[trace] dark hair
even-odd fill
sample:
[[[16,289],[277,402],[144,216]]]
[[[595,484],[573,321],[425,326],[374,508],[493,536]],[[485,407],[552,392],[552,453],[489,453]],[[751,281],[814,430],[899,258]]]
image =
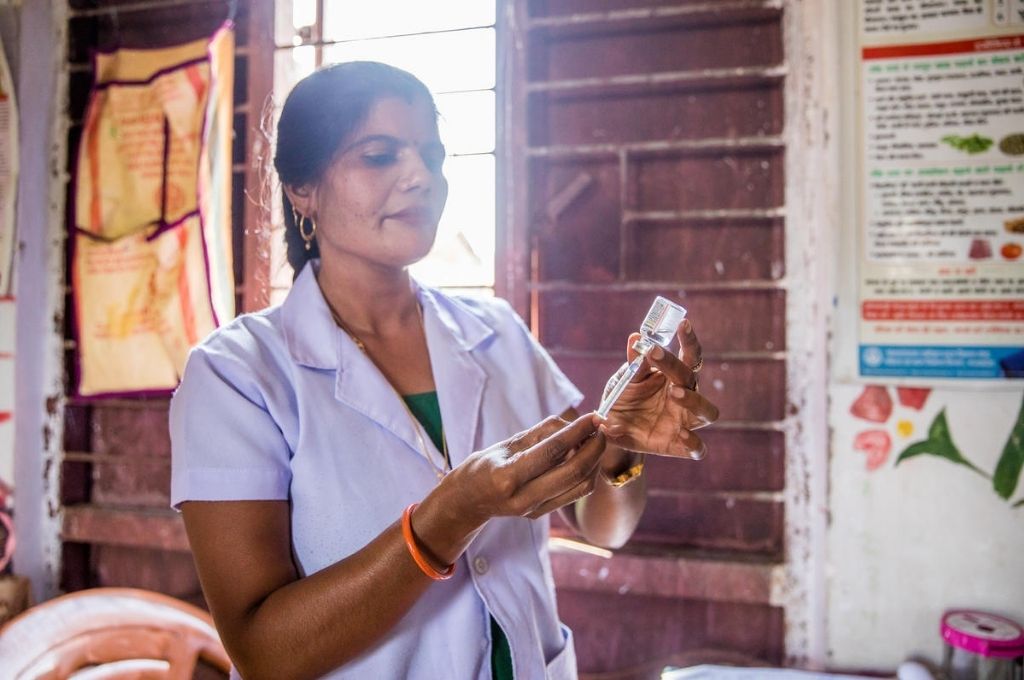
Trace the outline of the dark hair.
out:
[[[355,61],[323,67],[300,81],[290,92],[283,107],[277,126],[277,139],[274,165],[282,186],[282,200],[287,258],[296,276],[308,260],[319,257],[319,249],[316,241],[308,251],[293,218],[292,206],[283,189],[284,185],[296,187],[318,182],[344,142],[364,121],[374,103],[384,97],[398,97],[410,102],[423,97],[434,109],[433,97],[425,85],[413,75],[403,70],[379,62]]]

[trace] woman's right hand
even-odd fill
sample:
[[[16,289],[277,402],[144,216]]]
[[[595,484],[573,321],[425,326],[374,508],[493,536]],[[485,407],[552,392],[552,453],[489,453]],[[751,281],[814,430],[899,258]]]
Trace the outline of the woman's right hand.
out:
[[[411,559],[397,520],[360,550],[313,574],[299,575],[292,550],[291,509],[287,501],[190,501],[181,505],[185,524],[204,590],[223,640],[244,677],[319,677],[369,650],[407,613],[431,583]],[[537,517],[590,492],[605,443],[590,414],[570,423],[553,417],[503,442],[471,455],[419,504],[412,516],[414,534],[427,556],[440,569],[455,562],[489,518],[501,515]]]
[[[593,489],[598,464],[605,447],[605,436],[598,431],[592,413],[581,416],[571,423],[553,416],[503,442],[472,455],[454,471],[460,473],[451,482],[463,486],[460,492],[468,517],[481,524],[493,516],[519,516],[537,518],[588,495]]]
[[[600,460],[605,448],[605,437],[597,428],[594,413],[588,413],[569,423],[554,415],[529,429],[484,450],[475,452],[451,472],[417,509],[413,517],[413,528],[419,538],[441,565],[454,562],[486,521],[495,516],[513,516],[537,518],[586,496],[593,490]],[[432,535],[440,525],[447,529],[440,535]]]

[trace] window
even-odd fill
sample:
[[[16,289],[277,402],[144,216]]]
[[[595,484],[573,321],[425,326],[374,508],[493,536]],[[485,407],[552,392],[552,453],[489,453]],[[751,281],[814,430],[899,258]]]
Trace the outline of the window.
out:
[[[277,113],[292,86],[320,65],[353,60],[378,60],[406,70],[420,78],[435,95],[441,136],[449,154],[444,167],[451,189],[432,252],[411,268],[414,275],[426,284],[493,295],[495,242],[495,104],[496,61],[494,0],[450,0],[442,5],[414,0],[379,0],[373,4],[339,0],[277,0],[275,21],[274,106]],[[279,205],[274,206],[271,246],[272,302],[280,302],[290,286],[293,274],[286,262]]]

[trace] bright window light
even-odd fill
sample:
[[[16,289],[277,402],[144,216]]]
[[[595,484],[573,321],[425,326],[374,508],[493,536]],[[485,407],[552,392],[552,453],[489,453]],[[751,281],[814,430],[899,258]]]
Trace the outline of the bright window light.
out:
[[[435,100],[439,113],[439,130],[448,152],[454,155],[485,153],[493,153],[495,149],[495,94],[493,90],[474,91],[435,95]]]
[[[327,0],[324,4],[324,39],[330,41],[343,41],[385,36],[444,31],[467,28],[493,26],[495,22],[495,3],[481,0],[446,0],[440,3],[421,0],[376,0],[372,2],[346,2]]]
[[[275,121],[290,87],[321,65],[354,60],[382,61],[414,73],[434,93],[439,115],[439,131],[449,153],[443,169],[451,187],[432,253],[410,269],[417,278],[429,284],[453,290],[493,295],[495,246],[495,95],[496,65],[494,0],[446,0],[445,4],[415,0],[379,0],[372,4],[329,0],[323,1],[323,15],[318,17],[316,0],[277,0],[274,94]],[[292,272],[286,261],[278,196],[271,211],[274,220],[270,252],[272,275],[271,303],[281,302],[291,285]]]
[[[391,38],[373,39],[332,44],[324,48],[324,63],[331,63],[358,60],[370,60],[381,61],[413,73],[435,94],[444,92],[492,89],[495,84],[495,31],[491,28],[413,35]]]

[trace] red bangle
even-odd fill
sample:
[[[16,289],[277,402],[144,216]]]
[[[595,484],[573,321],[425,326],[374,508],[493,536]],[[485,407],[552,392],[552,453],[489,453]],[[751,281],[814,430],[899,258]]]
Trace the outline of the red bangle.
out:
[[[443,571],[438,571],[424,557],[417,546],[411,523],[412,512],[416,509],[418,503],[412,503],[404,510],[401,523],[403,537],[407,548],[414,562],[425,575],[434,580],[446,580],[452,577],[455,571],[455,563],[451,564]]]

